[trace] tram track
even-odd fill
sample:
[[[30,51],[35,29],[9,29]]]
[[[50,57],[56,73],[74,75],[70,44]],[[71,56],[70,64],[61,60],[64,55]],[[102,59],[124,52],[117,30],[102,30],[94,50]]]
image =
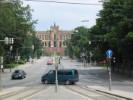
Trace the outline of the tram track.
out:
[[[127,99],[115,96],[104,93],[91,89],[86,86],[74,85],[67,85],[63,86],[67,89],[68,89],[74,92],[84,96],[90,99],[91,100],[127,100]]]
[[[28,87],[21,89],[8,93],[4,94],[0,96],[0,100],[24,100],[29,97],[34,96],[34,95],[43,91],[49,88],[49,86],[47,85],[43,86],[44,87],[40,86],[42,87],[37,87],[37,86],[33,88],[32,87]]]

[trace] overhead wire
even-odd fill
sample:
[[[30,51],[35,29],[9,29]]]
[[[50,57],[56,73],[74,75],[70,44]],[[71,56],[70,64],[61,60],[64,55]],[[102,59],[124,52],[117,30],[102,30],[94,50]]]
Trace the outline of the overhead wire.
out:
[[[26,1],[30,1],[41,2],[45,2],[58,3],[69,4],[82,5],[102,5],[102,3],[81,3],[77,2],[79,3],[71,2],[65,2],[57,1],[53,1],[49,0],[51,1],[43,0],[23,0]]]
[[[78,3],[74,2],[63,2],[59,1],[47,0],[25,0],[23,1],[28,1],[41,2],[47,2],[54,3],[67,4],[80,5],[95,5],[95,6],[99,5],[99,6],[103,5],[104,2],[94,3],[86,3],[76,2]],[[115,6],[125,6],[123,5],[112,5]],[[128,5],[129,7],[133,7],[132,5]],[[106,2],[104,3],[108,3],[110,2]]]

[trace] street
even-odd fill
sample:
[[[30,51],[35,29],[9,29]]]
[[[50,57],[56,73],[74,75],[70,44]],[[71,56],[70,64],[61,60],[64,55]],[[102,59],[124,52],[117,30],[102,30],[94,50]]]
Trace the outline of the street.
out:
[[[41,59],[37,60],[35,60],[33,64],[29,63],[20,66],[14,69],[12,69],[12,73],[15,69],[23,69],[27,74],[26,78],[22,79],[17,79],[11,80],[11,74],[9,69],[5,69],[5,71],[2,75],[2,87],[0,96],[0,100],[9,99],[22,100],[20,99],[37,100],[63,100],[128,100],[126,97],[122,99],[122,96],[116,97],[115,95],[111,95],[103,92],[104,91],[99,91],[96,89],[104,89],[108,92],[108,74],[106,68],[89,66],[90,65],[88,65],[84,67],[82,63],[74,61],[72,61],[68,58],[64,57],[61,60],[61,64],[59,64],[58,68],[61,69],[65,68],[66,69],[77,69],[79,73],[79,82],[75,83],[75,85],[65,85],[59,84],[58,86],[57,93],[55,93],[55,85],[53,84],[42,84],[41,81],[41,76],[45,73],[46,73],[51,69],[55,69],[54,65],[47,65],[47,61],[53,59],[50,57],[42,57]],[[131,79],[127,79],[127,77],[121,76],[116,74],[112,74],[112,91],[116,90],[123,91],[131,93],[133,92],[133,80]]]

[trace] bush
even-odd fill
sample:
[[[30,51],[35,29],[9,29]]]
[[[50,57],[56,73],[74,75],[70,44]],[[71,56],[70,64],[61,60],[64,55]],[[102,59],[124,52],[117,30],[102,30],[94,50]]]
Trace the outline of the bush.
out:
[[[20,60],[19,59],[18,64],[25,64],[25,61],[24,60]]]
[[[4,68],[14,68],[16,65],[17,64],[4,64]]]
[[[24,64],[27,63],[23,60],[20,60],[19,59],[18,64]],[[17,61],[14,62],[17,64]]]

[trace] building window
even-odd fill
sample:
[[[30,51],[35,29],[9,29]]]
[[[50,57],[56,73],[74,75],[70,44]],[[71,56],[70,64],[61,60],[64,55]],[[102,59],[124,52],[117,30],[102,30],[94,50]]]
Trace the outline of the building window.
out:
[[[47,43],[45,41],[45,46],[47,46]]]
[[[44,35],[42,35],[42,40],[44,40]]]
[[[56,41],[54,41],[54,47],[56,47]]]
[[[65,41],[63,41],[63,46],[65,46]]]
[[[56,39],[56,34],[54,34],[54,39]]]
[[[49,34],[49,36],[49,41],[51,38]]]
[[[60,47],[62,47],[62,42],[60,40]]]
[[[50,46],[48,47],[51,47],[50,41],[48,45]]]
[[[62,35],[60,35],[60,40],[62,40]]]

